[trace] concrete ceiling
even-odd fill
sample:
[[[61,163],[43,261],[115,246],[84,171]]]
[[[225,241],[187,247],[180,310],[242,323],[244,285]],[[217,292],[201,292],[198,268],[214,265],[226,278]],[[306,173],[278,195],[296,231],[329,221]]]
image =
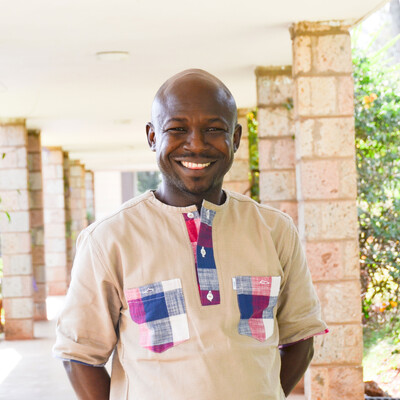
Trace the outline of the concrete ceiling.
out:
[[[291,43],[288,28],[291,23],[299,21],[344,20],[353,25],[387,2],[380,0],[334,0],[282,0],[278,1],[258,0],[237,1],[205,0],[201,1],[185,0],[0,0],[0,118],[26,118],[28,127],[42,130],[42,145],[59,146],[70,152],[71,158],[80,159],[90,168],[97,170],[154,168],[154,156],[147,148],[144,127],[149,118],[151,101],[157,89],[168,77],[181,70],[193,67],[206,69],[224,81],[234,94],[239,107],[253,107],[256,103],[254,68],[259,65],[291,65]],[[117,61],[100,61],[95,53],[104,51],[129,51],[128,59]]]

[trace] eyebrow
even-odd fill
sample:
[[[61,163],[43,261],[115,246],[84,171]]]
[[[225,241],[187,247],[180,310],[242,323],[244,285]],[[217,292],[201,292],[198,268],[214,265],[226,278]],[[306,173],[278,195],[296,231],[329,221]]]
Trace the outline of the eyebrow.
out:
[[[223,119],[219,117],[214,117],[216,118],[211,118],[206,121],[210,123],[216,122],[220,122],[225,123],[227,122]]]
[[[163,122],[163,126],[164,126],[172,122],[184,123],[185,122],[189,120],[185,117],[172,117]],[[215,117],[206,119],[207,124],[208,123],[212,123],[219,122],[225,124],[229,124],[222,118],[218,117]]]
[[[166,124],[172,122],[183,122],[187,121],[187,118],[182,117],[182,118],[177,117],[174,117],[170,118],[163,123]]]

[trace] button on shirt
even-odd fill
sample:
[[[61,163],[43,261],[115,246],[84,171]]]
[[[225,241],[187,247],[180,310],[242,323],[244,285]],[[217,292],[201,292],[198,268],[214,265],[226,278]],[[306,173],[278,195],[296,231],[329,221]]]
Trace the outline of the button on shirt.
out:
[[[89,226],[80,236],[66,303],[57,323],[57,340],[53,350],[56,357],[96,366],[104,365],[114,350],[110,399],[151,400],[221,400],[282,400],[284,396],[279,380],[280,368],[279,345],[290,344],[326,331],[326,325],[320,318],[320,309],[297,233],[290,217],[277,210],[259,204],[244,196],[226,191],[226,202],[220,206],[204,201],[200,214],[195,207],[173,207],[160,202],[150,191],[126,203],[114,214]]]

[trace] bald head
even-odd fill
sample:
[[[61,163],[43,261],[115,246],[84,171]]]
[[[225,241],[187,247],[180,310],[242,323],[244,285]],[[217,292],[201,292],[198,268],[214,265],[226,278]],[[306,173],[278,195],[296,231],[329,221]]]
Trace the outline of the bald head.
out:
[[[237,110],[235,102],[231,93],[222,82],[212,75],[204,71],[195,69],[184,71],[167,80],[158,91],[155,97],[152,108],[152,121],[146,124],[147,140],[152,151],[156,152],[157,162],[163,177],[161,188],[157,191],[158,197],[168,204],[178,206],[186,206],[192,204],[201,205],[204,199],[219,205],[223,198],[222,183],[225,175],[231,167],[235,151],[239,148],[241,133],[241,126],[237,122]]]
[[[193,101],[193,96],[197,96],[200,101],[206,102],[208,98],[210,102],[215,100],[231,114],[233,119],[232,123],[236,124],[237,120],[237,110],[236,103],[229,89],[217,78],[204,70],[198,69],[188,69],[177,74],[168,79],[159,89],[157,92],[152,105],[152,111],[151,115],[153,124],[157,124],[162,114],[165,107],[170,108],[177,100],[181,101]]]

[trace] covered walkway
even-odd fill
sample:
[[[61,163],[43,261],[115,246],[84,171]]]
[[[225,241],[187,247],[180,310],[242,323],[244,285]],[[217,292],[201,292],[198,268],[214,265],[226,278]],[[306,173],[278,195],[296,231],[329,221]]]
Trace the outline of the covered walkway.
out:
[[[154,93],[162,82],[176,72],[193,67],[202,68],[218,76],[231,89],[239,108],[239,121],[246,127],[246,113],[256,107],[258,124],[260,201],[288,213],[297,224],[306,252],[312,277],[322,305],[322,316],[329,326],[330,334],[315,338],[315,355],[305,378],[306,399],[364,400],[358,236],[352,65],[350,30],[388,0],[320,2],[316,0],[277,2],[273,7],[266,1],[232,2],[228,8],[223,1],[187,2],[164,2],[122,1],[117,3],[70,0],[59,4],[48,0],[22,3],[18,0],[8,3],[0,15],[1,56],[0,85],[0,209],[9,213],[10,219],[0,213],[1,256],[3,265],[2,290],[6,341],[0,340],[0,399],[53,399],[74,398],[61,364],[50,355],[54,332],[53,313],[46,321],[46,296],[63,296],[68,289],[76,237],[94,216],[94,182],[97,173],[115,171],[121,174],[155,170],[154,152],[149,151],[144,131]],[[245,137],[224,186],[244,194],[248,191],[249,156]]]
[[[70,400],[75,399],[74,393],[71,387],[61,362],[52,357],[51,351],[55,338],[56,315],[65,297],[59,296],[47,297],[47,309],[49,321],[35,321],[34,328],[35,339],[31,340],[7,341],[0,339],[0,400],[19,400],[23,399],[38,400]],[[292,394],[288,400],[304,400],[304,396],[299,394]]]
[[[34,328],[35,339],[27,340],[10,341],[0,340],[0,399],[9,400],[20,400],[25,398],[35,400],[70,400],[75,398],[61,362],[52,357],[51,349],[54,342],[55,320],[56,314],[59,307],[62,303],[63,297],[48,297],[47,304],[49,321],[35,321]]]

